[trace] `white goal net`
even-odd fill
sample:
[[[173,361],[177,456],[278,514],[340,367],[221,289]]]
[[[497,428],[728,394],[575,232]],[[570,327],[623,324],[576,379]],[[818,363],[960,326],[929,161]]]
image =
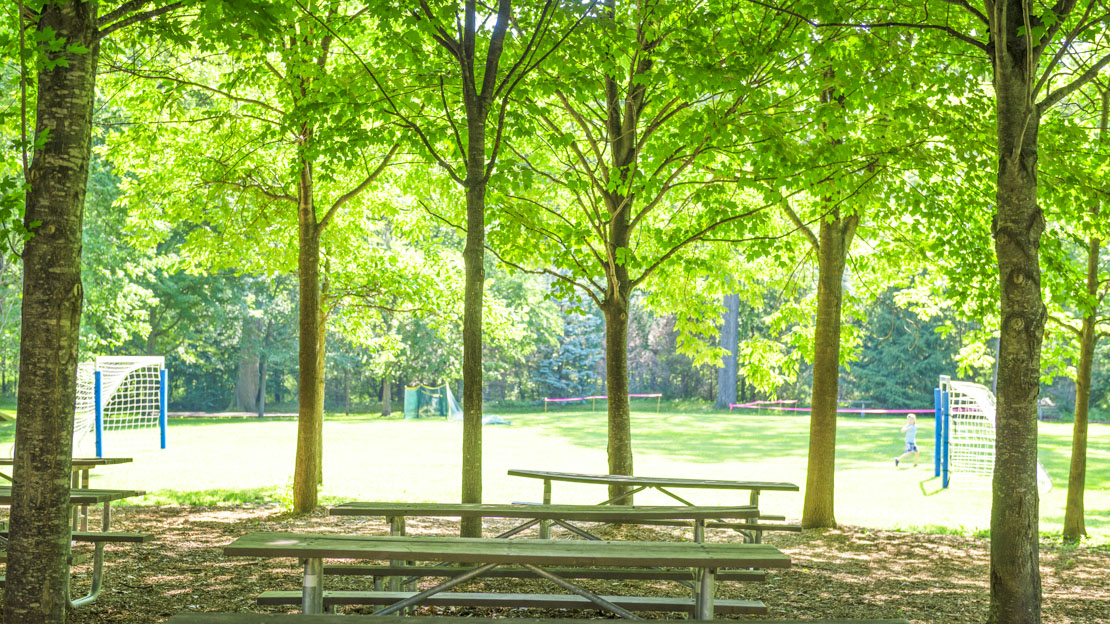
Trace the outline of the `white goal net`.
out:
[[[165,371],[164,358],[160,356],[126,357],[99,356],[92,362],[81,363],[78,367],[74,428],[74,456],[89,455],[104,456],[109,450],[138,445],[164,444],[164,391]]]
[[[992,476],[994,467],[996,430],[996,398],[989,388],[983,385],[964,381],[954,381],[943,375],[940,379],[941,390],[948,393],[948,447],[947,468],[949,472],[970,475]],[[1045,489],[1052,489],[1051,479],[1044,467],[1038,461],[1038,485]]]

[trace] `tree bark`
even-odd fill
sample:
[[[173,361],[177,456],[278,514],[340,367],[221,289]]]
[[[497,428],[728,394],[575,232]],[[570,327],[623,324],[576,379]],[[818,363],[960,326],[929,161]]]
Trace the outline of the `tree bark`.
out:
[[[842,218],[834,211],[835,220],[822,220],[817,251],[819,270],[814,345],[812,399],[806,487],[804,496],[802,522],[804,528],[836,527],[834,509],[836,425],[838,401],[840,340],[842,307],[843,277],[846,257],[850,248],[858,218],[854,215]]]
[[[317,344],[316,372],[317,388],[316,398],[317,397],[315,421],[316,433],[316,485],[323,485],[323,426],[326,402],[326,342],[328,313],[323,301],[327,297],[328,289],[328,282],[326,276],[321,281],[321,301],[318,305]]]
[[[317,421],[320,386],[316,377],[322,372],[318,369],[318,331],[320,298],[319,287],[319,230],[313,200],[312,168],[310,163],[302,161],[298,190],[299,246],[298,256],[299,286],[299,396],[298,425],[293,494],[294,511],[299,513],[312,511],[317,505],[319,464],[317,434]]]
[[[391,389],[391,382],[388,371],[381,381],[382,405],[381,416],[386,417],[391,416],[391,398],[392,394]]]
[[[607,453],[609,474],[633,475],[633,460],[629,397],[627,333],[628,321],[628,299],[614,297],[609,300],[603,310],[606,322],[606,373],[608,404],[608,438]],[[609,495],[614,504],[633,505],[633,495],[627,494],[629,487],[611,483],[609,487]]]
[[[992,227],[998,266],[1001,297],[999,363],[996,421],[996,440],[991,523],[990,623],[997,624],[1027,624],[1040,622],[1041,584],[1039,569],[1039,496],[1037,488],[1037,431],[1036,402],[1039,391],[1041,349],[1046,312],[1042,297],[1038,246],[1046,223],[1037,201],[1037,149],[1039,118],[1032,100],[1036,62],[1027,45],[1027,38],[1015,35],[1023,25],[1023,3],[1019,0],[1007,0],[1002,23],[992,25],[995,54],[994,79],[998,139],[997,210]]]
[[[736,402],[737,394],[738,363],[737,358],[739,338],[739,294],[731,294],[725,296],[723,300],[725,310],[720,335],[720,345],[726,352],[722,359],[722,366],[718,368],[718,385],[717,400],[715,405],[716,409],[728,409],[729,405]]]
[[[39,51],[50,59],[64,58],[67,62],[39,72],[37,79],[36,139],[46,139],[30,165],[24,224],[34,233],[23,250],[24,271],[20,360],[11,516],[3,620],[11,624],[38,623],[62,624],[66,620],[68,575],[66,559],[70,549],[69,492],[79,330],[83,294],[81,278],[82,221],[89,167],[96,65],[99,50],[96,40],[97,2],[49,2],[42,7],[37,29],[40,33],[52,28],[59,40],[89,49],[85,54]]]
[[[484,223],[486,184],[481,177],[472,179],[468,176],[469,185],[466,189],[467,231],[464,253],[465,276],[463,334],[463,428],[461,502],[466,503],[480,503],[482,499],[482,415],[483,380],[482,359],[483,329],[484,256],[485,234]],[[471,130],[472,152],[469,158],[472,163],[484,163],[484,119],[481,126],[474,125]],[[466,537],[481,537],[481,518],[466,518],[461,522],[460,535]],[[481,140],[481,151],[472,143]],[[474,172],[480,177],[482,172]]]
[[[257,408],[259,373],[259,341],[261,330],[261,319],[252,318],[249,314],[245,314],[241,324],[240,355],[234,401],[234,411],[249,412],[255,412]]]

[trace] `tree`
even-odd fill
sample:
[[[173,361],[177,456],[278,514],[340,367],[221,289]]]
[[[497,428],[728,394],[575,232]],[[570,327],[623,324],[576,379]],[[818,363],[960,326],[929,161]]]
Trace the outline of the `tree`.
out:
[[[737,396],[736,392],[738,371],[737,360],[737,355],[739,347],[739,317],[740,299],[738,294],[724,295],[723,302],[725,311],[722,321],[720,335],[720,346],[726,352],[722,359],[722,365],[718,369],[718,388],[715,408],[720,409],[727,409],[729,405],[735,403]]]
[[[551,56],[593,6],[593,1],[570,14],[566,28],[556,22],[562,11],[552,0],[518,5],[514,13],[512,0],[498,0],[488,11],[474,0],[429,3],[388,0],[379,7],[384,39],[390,46],[399,45],[397,67],[416,70],[417,75],[431,74],[438,84],[408,86],[429,93],[431,101],[405,101],[375,78],[399,123],[414,133],[431,161],[464,191],[465,216],[461,225],[466,234],[463,256],[465,268],[462,341],[463,411],[461,499],[464,503],[481,503],[482,494],[483,299],[485,279],[486,216],[487,189],[496,170],[516,90]],[[480,518],[465,518],[459,527],[462,536],[480,536]],[[389,14],[404,16],[395,22],[384,19]],[[437,111],[431,117],[425,109]]]
[[[19,9],[20,58],[34,60],[36,116],[34,126],[34,152],[30,164],[24,159],[26,190],[24,228],[31,236],[23,248],[24,275],[21,346],[12,509],[10,519],[12,535],[8,545],[8,576],[5,592],[4,621],[16,624],[39,622],[63,623],[68,603],[69,489],[79,327],[82,307],[81,244],[83,210],[89,169],[94,94],[100,40],[115,30],[161,14],[173,8],[169,5],[144,11],[148,2],[128,2],[100,16],[96,2],[62,1]],[[31,20],[29,54],[23,49],[24,19]]]

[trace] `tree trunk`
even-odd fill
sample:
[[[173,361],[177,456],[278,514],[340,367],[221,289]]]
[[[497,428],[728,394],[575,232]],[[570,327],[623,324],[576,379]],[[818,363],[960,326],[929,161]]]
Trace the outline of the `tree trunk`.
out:
[[[1086,534],[1084,501],[1089,404],[1092,376],[1092,368],[1096,343],[1095,322],[1098,309],[1088,310],[1083,320],[1080,342],[1080,357],[1076,375],[1076,388],[1072,448],[1063,533],[1063,541],[1076,544]],[[1088,256],[1087,291],[1092,299],[1098,296],[1098,266],[1101,241],[1093,236],[1089,241]]]
[[[326,403],[326,332],[328,314],[322,300],[327,297],[328,287],[326,275],[322,280],[321,294],[317,330],[317,358],[316,362],[317,370],[317,406],[315,419],[316,433],[316,464],[317,468],[316,481],[318,485],[323,485],[323,426]]]
[[[350,369],[346,366],[344,369],[344,411],[345,415],[350,415]]]
[[[12,498],[3,620],[10,624],[39,623],[63,624],[66,618],[69,569],[65,560],[70,551],[69,492],[79,330],[83,293],[81,279],[82,220],[88,174],[98,45],[96,41],[97,2],[45,2],[37,26],[38,33],[53,29],[56,37],[70,45],[87,47],[85,54],[39,51],[49,58],[67,60],[37,75],[36,140],[46,140],[31,162],[24,223],[34,232],[23,251],[23,292],[20,360]]]
[[[737,358],[739,338],[739,298],[738,293],[724,296],[725,312],[720,334],[720,345],[726,352],[722,359],[722,365],[718,370],[718,383],[717,400],[715,405],[716,409],[728,409],[729,405],[736,402],[737,394],[738,363]]]
[[[1086,534],[1084,500],[1088,421],[1092,368],[1097,337],[1095,331],[1095,321],[1098,312],[1097,304],[1085,315],[1082,328],[1080,348],[1080,359],[1076,377],[1076,394],[1072,450],[1063,533],[1063,540],[1068,543],[1076,543]],[[1099,260],[1101,240],[1096,237],[1090,237],[1088,246],[1087,293],[1093,300],[1097,301],[1099,282]],[[1101,103],[1100,142],[1104,144],[1110,140],[1110,89],[1104,89],[1102,93]],[[1098,204],[1094,204],[1091,211],[1096,223],[1099,216]]]
[[[247,412],[256,412],[257,404],[259,372],[259,342],[261,327],[261,319],[257,319],[245,314],[241,324],[240,355],[234,401],[234,411]]]
[[[804,528],[835,527],[834,502],[834,487],[840,341],[842,306],[843,277],[846,257],[850,247],[858,217],[852,216],[821,221],[818,248],[819,274],[814,344],[812,400],[806,486],[803,505],[802,524]]]
[[[482,499],[482,414],[483,372],[482,368],[484,265],[484,222],[486,183],[482,181],[466,188],[467,216],[467,232],[464,252],[465,276],[463,342],[463,402],[462,495],[462,503],[480,503]],[[467,537],[481,537],[481,518],[466,518],[461,522],[460,535]],[[481,152],[470,154],[471,162],[485,163],[483,134]],[[470,141],[476,140],[472,133]]]
[[[320,299],[319,268],[319,229],[312,198],[312,169],[309,163],[303,161],[298,188],[299,245],[298,260],[299,282],[299,369],[298,382],[299,394],[298,427],[293,494],[294,512],[311,512],[317,505],[319,464],[317,436],[317,417],[321,398],[318,394],[320,387],[317,378],[322,372],[318,367],[318,332]]]
[[[616,298],[606,302],[604,312],[606,324],[606,373],[608,404],[608,470],[610,474],[633,475],[633,457],[629,399],[627,334],[628,322],[628,298]],[[633,505],[633,498],[627,486],[612,484],[609,488],[609,496],[614,504]]]
[[[996,414],[996,439],[991,526],[990,622],[994,624],[1027,624],[1040,622],[1041,584],[1039,569],[1039,497],[1037,487],[1037,431],[1036,402],[1039,392],[1040,360],[1046,311],[1042,298],[1038,247],[1045,224],[1037,199],[1037,149],[1039,118],[1030,98],[1036,69],[1028,67],[1030,54],[1025,37],[1015,35],[1023,25],[1022,1],[1009,0],[1005,12],[1007,22],[992,27],[996,47],[994,75],[998,138],[997,210],[992,227],[998,264],[1001,298],[998,388]]]
[[[260,356],[259,365],[259,376],[257,402],[257,415],[260,419],[265,416],[266,395],[267,367],[267,357],[264,351]]]
[[[388,372],[381,381],[381,392],[382,396],[381,400],[382,404],[381,414],[383,417],[387,417],[391,415],[391,383]]]

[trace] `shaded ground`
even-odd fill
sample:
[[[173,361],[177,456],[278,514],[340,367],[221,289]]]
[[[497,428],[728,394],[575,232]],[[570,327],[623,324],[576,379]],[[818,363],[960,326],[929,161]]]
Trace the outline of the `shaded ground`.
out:
[[[845,527],[833,531],[769,535],[767,540],[792,557],[793,569],[774,572],[764,584],[723,584],[717,596],[763,600],[776,618],[905,617],[916,623],[984,622],[988,603],[988,543],[982,539],[937,535],[923,535]],[[319,515],[291,517],[271,506],[240,508],[135,507],[118,509],[112,526],[116,530],[154,532],[157,540],[145,546],[109,546],[105,592],[97,602],[70,615],[70,623],[156,623],[179,611],[259,611],[252,598],[267,589],[299,589],[300,570],[296,561],[223,557],[219,548],[246,532],[265,530],[388,534],[385,522]],[[1065,549],[1043,542],[1041,554],[1045,622],[1058,624],[1106,622],[1110,615],[1110,551],[1102,549]],[[603,526],[601,535],[614,539],[677,540],[690,538],[680,530]],[[591,586],[607,593],[662,594],[685,593],[685,589],[669,583],[598,583]],[[458,529],[452,521],[410,520],[409,534],[449,535]],[[471,587],[523,591],[557,591],[537,581],[494,580]],[[422,609],[421,614],[450,613],[465,615],[526,615],[515,610],[456,610]],[[557,617],[607,617],[597,612],[531,612],[527,614]],[[328,577],[328,589],[356,588],[353,580]],[[75,593],[83,593],[89,580],[87,566],[78,570]],[[711,532],[710,540],[735,540],[728,532]],[[511,526],[503,522],[490,524],[491,528]]]

